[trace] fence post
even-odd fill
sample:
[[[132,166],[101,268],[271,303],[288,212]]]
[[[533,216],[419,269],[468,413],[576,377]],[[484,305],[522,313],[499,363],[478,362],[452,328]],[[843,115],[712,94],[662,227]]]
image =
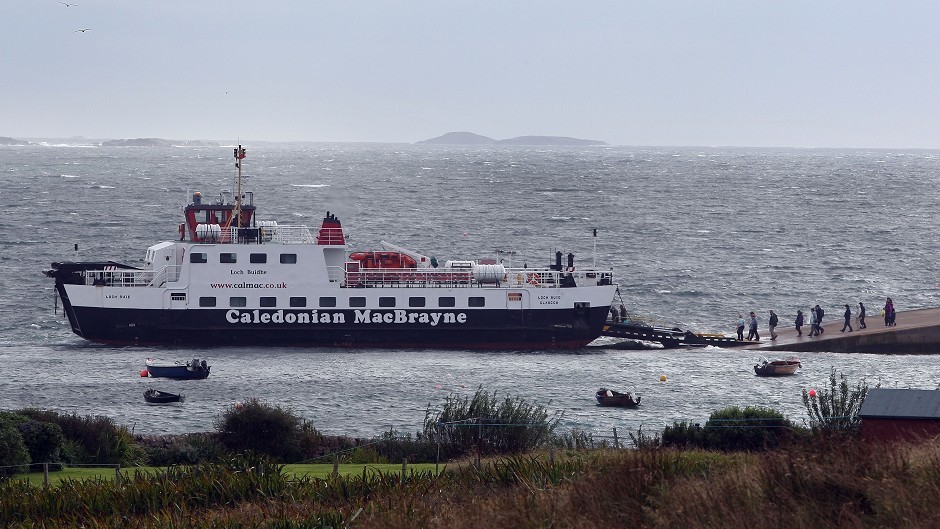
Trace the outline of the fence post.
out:
[[[44,486],[44,487],[48,488],[49,484],[49,465],[47,462],[43,464]]]
[[[117,484],[121,484],[120,464],[116,464],[115,467],[115,473],[116,473],[115,477]]]
[[[550,466],[554,466],[555,462],[554,453],[554,447],[551,447],[549,453],[549,460]]]
[[[332,472],[332,476],[334,479],[338,477],[338,466],[339,464],[338,455],[334,455],[333,468]]]
[[[435,466],[435,475],[439,474],[440,451],[441,443],[441,425],[439,422],[437,425],[437,452]]]
[[[480,469],[481,467],[482,440],[482,417],[478,417],[478,435],[477,468]]]
[[[619,440],[618,436],[617,429],[616,427],[613,427],[614,445],[616,449],[620,448],[619,444]]]
[[[407,457],[403,457],[402,468],[402,477],[401,482],[403,483],[406,481],[407,477]]]

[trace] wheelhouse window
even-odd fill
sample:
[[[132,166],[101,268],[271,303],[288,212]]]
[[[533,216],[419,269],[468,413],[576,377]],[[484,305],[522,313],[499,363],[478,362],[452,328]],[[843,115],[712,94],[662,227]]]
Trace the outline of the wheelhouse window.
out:
[[[220,263],[227,264],[233,264],[237,262],[237,255],[234,253],[220,253]]]
[[[201,253],[197,252],[190,254],[190,263],[207,263],[207,253]]]
[[[439,297],[438,304],[439,307],[455,307],[455,297]]]
[[[297,264],[297,254],[280,254],[280,264]]]
[[[336,307],[336,297],[319,297],[319,307]]]
[[[217,304],[216,297],[199,297],[199,307],[215,307]]]
[[[424,297],[409,297],[409,307],[425,307],[426,301]]]
[[[247,301],[246,297],[242,297],[230,297],[229,304],[230,307],[247,307]]]
[[[272,297],[265,296],[260,298],[260,307],[267,308],[276,307],[277,303],[277,298],[272,296]]]
[[[263,253],[251,253],[249,257],[250,263],[255,264],[267,263],[267,254]]]
[[[469,297],[468,302],[468,307],[485,307],[485,297],[480,297],[472,296],[474,297]]]
[[[289,307],[307,307],[307,297],[290,297],[289,302]]]
[[[379,307],[396,307],[396,298],[392,297],[379,297]]]
[[[366,297],[349,297],[349,307],[366,307]]]

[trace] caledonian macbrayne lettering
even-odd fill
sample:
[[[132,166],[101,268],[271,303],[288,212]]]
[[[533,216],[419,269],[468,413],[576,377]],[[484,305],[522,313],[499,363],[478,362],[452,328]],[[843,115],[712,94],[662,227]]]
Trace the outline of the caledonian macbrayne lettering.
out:
[[[229,323],[236,324],[346,324],[346,315],[341,312],[331,312],[315,310],[295,312],[281,310],[271,311],[230,309],[226,313],[226,318]],[[354,310],[353,324],[427,324],[434,326],[441,324],[464,324],[467,320],[467,313],[419,312],[411,312],[399,309],[392,311],[374,311],[370,309]]]

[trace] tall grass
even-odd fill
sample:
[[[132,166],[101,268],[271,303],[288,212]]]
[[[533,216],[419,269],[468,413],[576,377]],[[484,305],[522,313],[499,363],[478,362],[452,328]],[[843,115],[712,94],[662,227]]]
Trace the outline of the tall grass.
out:
[[[485,454],[519,453],[541,446],[549,441],[561,418],[561,414],[550,415],[543,406],[527,402],[519,397],[498,398],[496,391],[491,393],[480,386],[472,397],[450,394],[440,411],[434,412],[428,407],[425,417],[423,434],[428,439],[438,439],[444,451],[448,454],[467,453],[477,447]]]
[[[97,480],[66,483],[48,490],[15,482],[0,483],[0,527],[196,527],[337,527],[378,528],[444,527],[456,529],[482,527],[682,527],[688,529],[723,527],[774,528],[805,527],[940,527],[940,442],[884,448],[850,440],[836,443],[825,437],[813,442],[760,453],[733,453],[692,450],[595,450],[549,459],[544,453],[504,457],[484,461],[481,469],[469,464],[436,477],[425,471],[404,475],[363,472],[361,476],[289,479],[281,467],[263,458],[237,458],[223,465],[201,465],[168,470],[165,475],[139,475],[122,482]]]

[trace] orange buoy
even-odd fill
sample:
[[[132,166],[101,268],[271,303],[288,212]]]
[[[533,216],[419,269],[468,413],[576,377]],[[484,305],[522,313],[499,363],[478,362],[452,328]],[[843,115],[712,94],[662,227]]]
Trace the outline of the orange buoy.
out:
[[[145,378],[149,376],[149,373],[147,369],[144,369],[140,371],[140,377]]]

